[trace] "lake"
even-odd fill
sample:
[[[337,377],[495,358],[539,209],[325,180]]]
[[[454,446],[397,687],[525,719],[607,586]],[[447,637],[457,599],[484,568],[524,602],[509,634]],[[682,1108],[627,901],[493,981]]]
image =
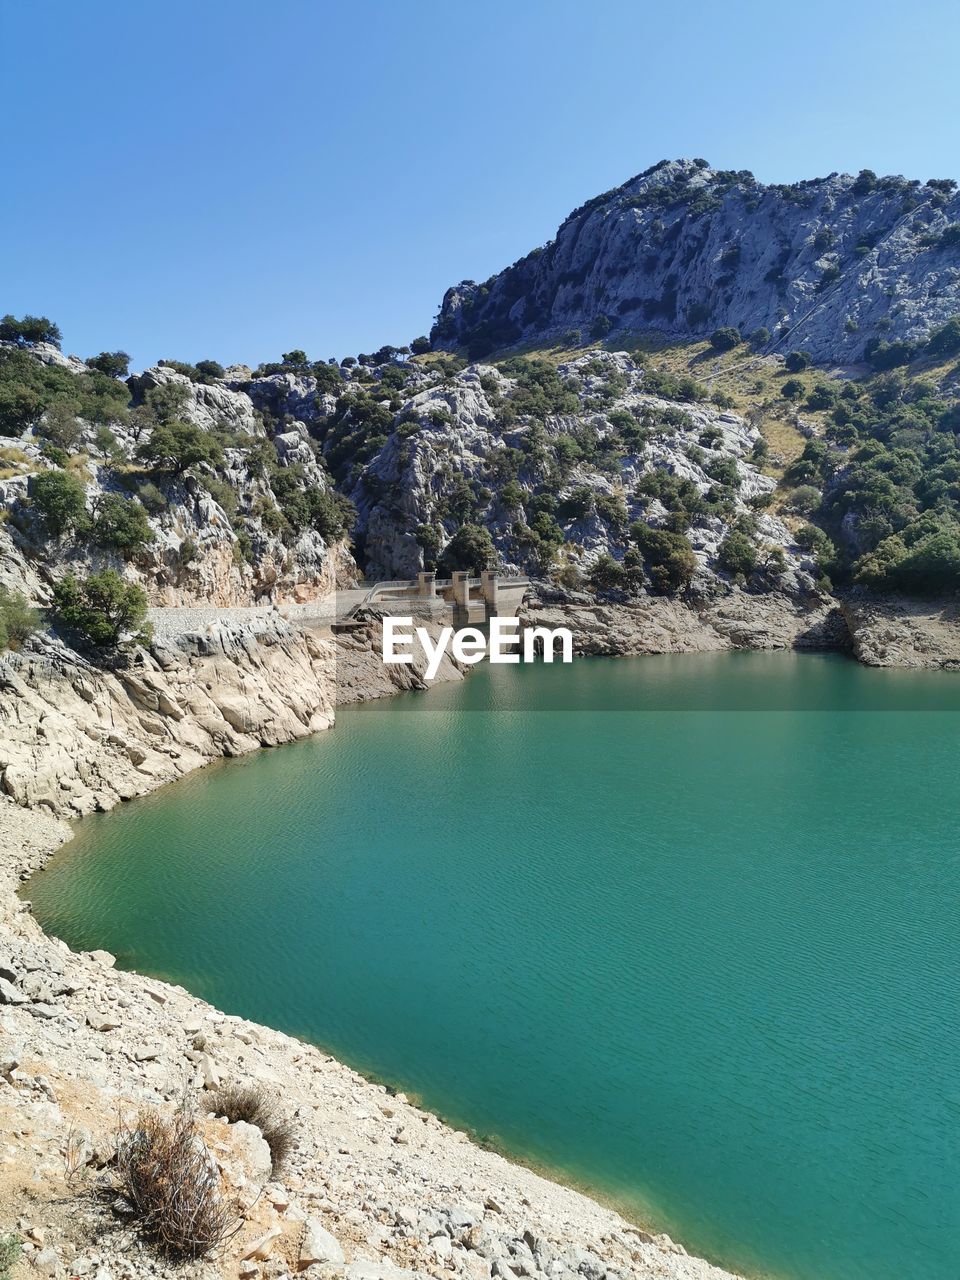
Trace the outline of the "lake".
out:
[[[166,977],[231,1011],[316,1041],[355,1067],[417,1095],[431,1109],[672,1233],[692,1251],[748,1273],[800,1280],[955,1280],[960,1273],[960,771],[960,675],[868,670],[835,655],[729,653],[476,669],[466,683],[342,710],[332,734],[207,769],[160,792],[79,824],[77,837],[26,889],[45,928],[79,948],[107,947],[124,966]]]

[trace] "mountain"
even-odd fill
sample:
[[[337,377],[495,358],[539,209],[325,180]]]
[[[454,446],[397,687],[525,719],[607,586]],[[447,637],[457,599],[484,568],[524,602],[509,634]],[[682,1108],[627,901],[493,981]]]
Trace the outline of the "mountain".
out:
[[[480,285],[467,280],[447,290],[431,338],[437,349],[466,348],[473,359],[513,343],[555,339],[573,330],[594,338],[620,331],[656,330],[676,337],[701,338],[718,328],[736,328],[764,352],[806,351],[824,364],[849,364],[862,360],[868,343],[916,342],[960,312],[960,200],[954,180],[910,181],[898,176],[878,177],[869,170],[774,187],[759,183],[750,172],[714,170],[703,160],[665,161],[581,206],[563,221],[554,239]]]
[[[0,319],[0,588],[44,605],[64,602],[63,580],[112,570],[155,605],[217,608],[312,602],[364,575],[378,580],[497,565],[538,579],[543,600],[565,593],[616,608],[653,611],[667,597],[694,611],[732,609],[738,616],[822,614],[851,591],[941,597],[960,591],[960,203],[951,179],[918,184],[864,172],[785,187],[762,187],[747,173],[722,173],[697,160],[665,163],[586,204],[567,219],[553,242],[481,286],[466,283],[448,291],[431,340],[336,362],[316,361],[298,349],[258,368],[166,360],[129,378],[123,352],[82,359],[62,354],[58,327],[42,316]],[[767,643],[789,631],[764,623]]]

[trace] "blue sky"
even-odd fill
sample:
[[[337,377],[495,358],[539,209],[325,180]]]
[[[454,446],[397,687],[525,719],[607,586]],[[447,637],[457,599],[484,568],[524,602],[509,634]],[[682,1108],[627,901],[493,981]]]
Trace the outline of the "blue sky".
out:
[[[6,255],[0,311],[41,312],[60,322],[69,352],[125,348],[139,367],[164,357],[253,363],[302,346],[312,358],[340,357],[427,332],[445,287],[463,278],[482,279],[548,239],[570,209],[664,157],[703,156],[719,167],[750,168],[764,181],[786,181],[864,167],[921,178],[960,175],[955,86],[960,42],[960,12],[945,0],[882,7],[862,0],[807,0],[801,5],[695,0],[667,5],[615,0],[417,0],[407,5],[375,0],[336,4],[320,0],[135,0],[0,0],[0,72],[7,104],[0,231]]]

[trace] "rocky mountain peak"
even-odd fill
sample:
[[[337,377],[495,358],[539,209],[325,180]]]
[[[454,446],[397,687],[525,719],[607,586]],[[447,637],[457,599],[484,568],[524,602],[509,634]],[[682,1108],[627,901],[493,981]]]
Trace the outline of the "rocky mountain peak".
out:
[[[677,337],[700,338],[723,326],[737,329],[764,352],[805,350],[822,363],[851,364],[862,359],[868,343],[916,341],[960,313],[960,197],[952,179],[921,181],[863,171],[784,185],[763,185],[748,170],[716,170],[699,158],[662,162],[575,209],[561,224],[554,239],[481,284],[465,280],[447,291],[431,336],[435,348],[466,347],[474,358],[517,342],[574,336],[599,337],[614,331],[656,330]]]

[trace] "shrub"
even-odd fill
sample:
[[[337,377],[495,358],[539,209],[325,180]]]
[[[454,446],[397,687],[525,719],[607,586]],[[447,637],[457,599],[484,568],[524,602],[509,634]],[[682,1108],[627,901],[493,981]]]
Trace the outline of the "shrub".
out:
[[[588,573],[588,582],[594,591],[605,593],[624,590],[625,578],[623,567],[608,552],[602,552]]]
[[[178,420],[162,422],[153,429],[149,438],[137,448],[137,455],[162,470],[168,470],[178,474],[193,465],[204,462],[214,465],[223,460],[223,449],[218,440],[193,424]]]
[[[0,434],[18,435],[46,414],[48,418],[55,405],[64,416],[74,419],[78,416],[90,422],[105,422],[125,415],[130,394],[124,384],[95,370],[88,373],[77,374],[66,368],[42,363],[23,350],[0,348]],[[70,447],[67,441],[58,439],[57,443]]]
[[[419,336],[412,340],[410,347],[411,351],[414,355],[418,355],[428,353],[431,349],[430,339],[425,336]]]
[[[30,494],[34,507],[38,512],[48,533],[55,538],[70,529],[85,526],[87,520],[85,500],[86,492],[84,483],[73,473],[59,469],[38,474],[31,483]]]
[[[154,482],[146,482],[138,488],[138,498],[148,513],[157,516],[167,508],[167,498]]]
[[[688,540],[682,533],[669,530],[652,528],[641,521],[637,521],[630,527],[630,536],[647,565],[652,586],[658,594],[666,594],[686,588],[692,580],[696,569],[696,558]]]
[[[68,453],[76,451],[82,442],[82,429],[71,407],[64,403],[54,403],[46,411],[38,427],[39,434]]]
[[[960,352],[960,318],[955,317],[929,335],[926,346],[927,351],[930,355],[951,356]]]
[[[747,577],[757,566],[757,550],[750,538],[744,533],[733,529],[721,542],[718,552],[718,564],[732,574]]]
[[[852,193],[854,196],[861,197],[866,195],[873,191],[877,184],[877,176],[875,172],[869,169],[863,169],[859,173],[852,187]]]
[[[790,513],[808,515],[812,513],[819,507],[822,496],[818,488],[809,484],[801,484],[791,492],[784,502],[784,509]]]
[[[802,381],[794,378],[786,380],[781,387],[781,396],[785,399],[794,401],[799,399],[805,394],[805,387]]]
[[[19,1261],[22,1251],[20,1238],[13,1233],[0,1236],[0,1280],[10,1280],[11,1268]]]
[[[96,356],[90,358],[85,362],[88,366],[110,377],[120,379],[127,377],[131,358],[128,353],[121,351],[103,352]]]
[[[41,456],[58,468],[64,468],[68,466],[70,456],[67,450],[47,439],[41,447]]]
[[[108,569],[80,580],[71,573],[55,587],[53,594],[54,605],[63,622],[96,646],[117,647],[128,635],[140,643],[146,640],[145,623],[147,611],[147,596],[138,584],[125,582],[115,570]]]
[[[198,380],[203,383],[209,383],[223,378],[225,374],[225,369],[219,362],[212,360],[202,360],[197,362],[195,368],[198,376]]]
[[[442,575],[464,570],[476,575],[493,564],[496,555],[490,532],[484,527],[468,523],[461,526],[446,547],[439,559],[438,569]]]
[[[126,498],[117,494],[105,494],[98,501],[94,518],[93,537],[100,545],[113,548],[128,557],[143,547],[155,537],[149,524],[146,510],[138,498]]]
[[[759,350],[766,346],[771,340],[771,334],[768,328],[761,326],[750,334],[748,340],[751,347],[755,350]]]
[[[892,369],[909,363],[919,353],[915,344],[903,340],[888,342],[874,336],[866,344],[863,355],[865,360],[876,370],[880,371]]]
[[[209,1113],[224,1117],[231,1123],[243,1121],[259,1128],[270,1149],[272,1165],[272,1174],[276,1175],[287,1159],[293,1146],[294,1132],[291,1121],[278,1115],[274,1104],[260,1088],[245,1086],[224,1086],[204,1097],[204,1104]]]
[[[19,649],[23,643],[39,626],[39,615],[29,604],[26,597],[22,593],[0,586],[0,649]]]
[[[740,330],[734,327],[722,327],[713,331],[710,337],[710,344],[716,352],[725,352],[731,350],[740,345],[742,340]]]
[[[594,513],[596,506],[594,492],[587,486],[576,486],[568,496],[560,500],[557,509],[557,517],[561,522],[580,521],[588,518]]]
[[[202,1140],[197,1121],[184,1105],[170,1119],[148,1109],[141,1112],[133,1128],[119,1128],[116,1157],[118,1188],[137,1212],[142,1230],[163,1251],[178,1259],[201,1258],[211,1253],[240,1228],[234,1206],[227,1203],[222,1195],[218,1167]]]
[[[800,350],[789,352],[785,359],[785,367],[788,372],[794,373],[799,372],[809,367],[812,362],[811,356],[807,352]]]

